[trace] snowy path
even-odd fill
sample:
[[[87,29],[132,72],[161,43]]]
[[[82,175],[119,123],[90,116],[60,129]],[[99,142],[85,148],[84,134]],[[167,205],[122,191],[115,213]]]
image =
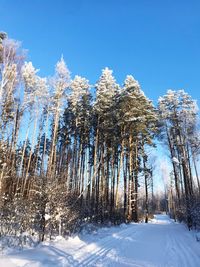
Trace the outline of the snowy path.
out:
[[[68,240],[61,239],[51,243],[46,243],[34,249],[25,250],[21,252],[13,253],[0,258],[0,267],[59,267],[78,266],[82,267],[93,266],[104,266],[121,267],[125,266],[144,267],[200,267],[200,243],[196,241],[192,233],[188,231],[184,225],[178,224],[173,222],[165,215],[157,215],[151,224],[137,224],[123,225],[119,227],[104,228],[100,230],[95,234],[88,235],[84,235],[80,237],[71,238]]]

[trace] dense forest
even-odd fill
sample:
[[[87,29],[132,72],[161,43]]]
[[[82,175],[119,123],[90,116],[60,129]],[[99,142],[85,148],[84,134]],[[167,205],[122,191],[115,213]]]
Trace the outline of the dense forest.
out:
[[[157,107],[146,97],[139,84],[131,75],[126,76],[123,86],[118,85],[110,69],[104,68],[95,85],[91,85],[87,79],[77,75],[72,78],[63,58],[56,63],[54,76],[49,78],[41,78],[31,62],[26,62],[26,55],[19,42],[8,38],[5,33],[0,33],[0,194],[0,235],[18,235],[24,232],[37,236],[40,241],[55,235],[66,235],[79,230],[82,225],[89,222],[100,224],[108,223],[117,224],[124,222],[138,222],[142,220],[148,221],[151,214],[166,205],[166,210],[175,219],[186,222],[189,228],[194,227],[200,227],[200,184],[198,170],[198,163],[200,152],[200,137],[198,125],[198,109],[196,101],[183,90],[174,91],[169,89],[164,96],[159,98]],[[162,141],[171,162],[171,170],[163,199],[158,199],[154,193],[154,160],[151,155],[158,141]]]

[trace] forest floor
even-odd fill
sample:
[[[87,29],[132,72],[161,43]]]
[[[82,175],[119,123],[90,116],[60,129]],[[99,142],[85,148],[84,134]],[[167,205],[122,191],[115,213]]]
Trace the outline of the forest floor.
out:
[[[71,267],[78,266],[82,267],[95,266],[102,266],[123,267],[127,266],[142,267],[200,267],[200,242],[197,242],[194,232],[188,231],[185,225],[177,223],[171,220],[165,215],[156,215],[154,219],[148,224],[141,223],[137,224],[122,225],[118,227],[102,228],[89,234],[85,233],[66,240],[60,237],[53,241],[41,244],[35,248],[18,251],[14,250],[5,255],[0,255],[0,267],[6,267]]]

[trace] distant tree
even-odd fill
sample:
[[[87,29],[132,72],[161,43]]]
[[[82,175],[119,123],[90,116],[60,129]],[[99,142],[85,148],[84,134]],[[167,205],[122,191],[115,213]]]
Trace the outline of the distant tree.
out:
[[[169,149],[173,168],[175,183],[176,194],[177,204],[177,212],[181,212],[181,204],[186,208],[186,214],[185,214],[188,226],[190,228],[192,224],[191,207],[193,200],[194,188],[194,184],[191,164],[193,149],[191,145],[191,141],[193,138],[195,133],[197,113],[197,106],[195,101],[186,93],[182,90],[176,91],[169,90],[166,95],[159,99],[159,107],[160,117],[163,123],[163,130],[167,139]]]

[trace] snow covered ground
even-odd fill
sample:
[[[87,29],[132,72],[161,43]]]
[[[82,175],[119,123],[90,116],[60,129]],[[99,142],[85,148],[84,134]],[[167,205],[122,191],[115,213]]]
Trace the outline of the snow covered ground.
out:
[[[200,242],[197,242],[193,233],[188,231],[185,226],[174,222],[165,215],[156,215],[155,219],[150,224],[138,224],[122,225],[118,227],[104,228],[90,234],[83,234],[67,240],[60,238],[52,242],[46,242],[33,249],[11,252],[7,255],[1,255],[0,260],[0,267],[59,267],[78,266],[82,267],[93,266],[106,266],[121,267],[125,266],[144,267],[200,267]]]

